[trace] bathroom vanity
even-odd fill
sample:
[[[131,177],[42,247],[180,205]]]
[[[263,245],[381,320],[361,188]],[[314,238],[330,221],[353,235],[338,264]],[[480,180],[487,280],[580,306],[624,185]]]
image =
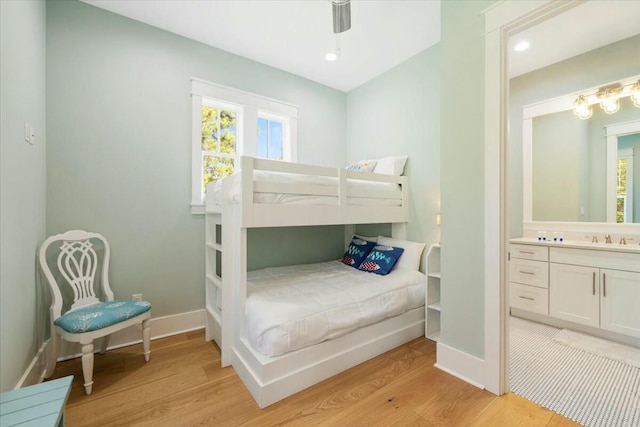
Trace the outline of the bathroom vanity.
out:
[[[562,327],[579,326],[574,328],[610,338],[627,337],[621,340],[640,346],[640,247],[637,243],[625,245],[617,243],[594,243],[575,241],[554,242],[550,241],[540,241],[535,238],[519,238],[510,240],[509,263],[509,296],[510,306],[518,315]]]

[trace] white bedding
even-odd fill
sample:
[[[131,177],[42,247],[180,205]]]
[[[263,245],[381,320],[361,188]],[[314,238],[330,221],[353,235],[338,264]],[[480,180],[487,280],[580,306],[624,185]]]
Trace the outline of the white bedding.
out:
[[[393,183],[348,179],[347,183],[348,193],[355,194],[360,191],[375,191],[379,197],[374,198],[368,197],[348,197],[348,204],[362,206],[401,206],[401,189],[399,185]],[[338,186],[338,178],[332,177],[308,175],[258,170],[254,170],[254,182],[300,184],[305,184],[332,187]],[[254,192],[254,203],[260,203],[320,205],[334,205],[338,203],[338,198],[334,196],[309,195],[280,193],[264,193]],[[222,205],[222,179],[215,184],[213,201],[217,205]],[[231,191],[228,197],[234,204],[240,203],[240,190],[238,184]]]
[[[275,356],[341,336],[354,330],[424,305],[425,295],[425,276],[416,270],[398,269],[385,276],[360,271],[339,261],[264,269],[247,273],[248,284],[245,316],[247,336],[254,349],[267,356]]]

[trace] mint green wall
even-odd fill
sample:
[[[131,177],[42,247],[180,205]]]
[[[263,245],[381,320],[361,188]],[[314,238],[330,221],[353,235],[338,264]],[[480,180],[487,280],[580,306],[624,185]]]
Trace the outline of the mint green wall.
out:
[[[633,205],[633,222],[640,223],[640,134],[634,134],[623,136],[618,138],[618,148],[633,148],[634,157],[633,168],[633,192],[634,196]]]
[[[640,49],[640,34],[618,42],[514,78],[510,82],[510,107],[508,161],[509,176],[508,180],[509,230],[510,237],[521,237],[522,231],[522,107],[531,104],[602,84],[626,78],[639,73],[640,67],[640,57],[637,53]],[[595,198],[592,193],[589,221],[599,220],[597,210],[593,206]],[[596,182],[590,185],[590,192],[604,191],[604,183],[600,191]],[[591,160],[602,158],[592,153]]]
[[[478,1],[465,1],[449,0],[442,2],[441,65],[441,210],[442,214],[441,287],[441,298],[443,310],[441,316],[441,342],[462,351],[480,358],[484,357],[484,142],[484,21],[481,12],[495,1],[490,0]]]
[[[435,45],[392,69],[349,92],[347,96],[347,161],[353,161],[383,157],[390,155],[409,155],[405,171],[410,180],[410,210],[407,231],[408,239],[431,244],[439,241],[439,231],[435,224],[435,213],[439,211],[440,197],[440,133],[439,97],[440,93],[439,46]],[[358,228],[365,234],[366,228]]]
[[[47,116],[49,143],[47,157],[47,233],[51,234],[74,228],[99,231],[109,239],[113,249],[111,277],[116,298],[129,298],[133,292],[140,292],[153,303],[153,317],[202,309],[204,302],[204,222],[202,216],[190,214],[191,131],[190,77],[195,77],[290,102],[299,106],[298,133],[298,161],[329,166],[340,166],[345,163],[346,97],[344,93],[270,67],[216,49],[76,1],[47,3]],[[295,264],[297,248],[287,246],[285,256]],[[262,239],[278,239],[277,230],[261,234]],[[331,252],[335,244],[331,241],[326,252]],[[297,235],[303,239],[306,233],[300,230]]]
[[[0,392],[14,388],[41,344],[43,334],[35,308],[38,303],[45,310],[40,301],[36,283],[36,247],[45,239],[45,165],[45,148],[47,140],[45,118],[45,42],[46,22],[44,1],[0,1],[0,121],[1,125],[0,150],[0,289]],[[24,123],[25,119],[34,127],[37,136],[33,146],[24,141]]]
[[[344,243],[344,226],[311,227],[259,228],[248,230],[247,254],[248,264],[247,268],[249,271],[274,266],[279,266],[310,263],[340,259],[343,255],[345,250]]]

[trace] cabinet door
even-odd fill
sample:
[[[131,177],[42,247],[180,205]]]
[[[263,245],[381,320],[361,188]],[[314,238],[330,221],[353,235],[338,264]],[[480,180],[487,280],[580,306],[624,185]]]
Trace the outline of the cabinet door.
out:
[[[601,323],[600,328],[640,338],[640,273],[601,269],[600,273],[601,289]]]
[[[600,295],[599,277],[599,269],[595,268],[561,264],[550,263],[549,272],[549,291],[550,315],[557,318],[599,328]]]

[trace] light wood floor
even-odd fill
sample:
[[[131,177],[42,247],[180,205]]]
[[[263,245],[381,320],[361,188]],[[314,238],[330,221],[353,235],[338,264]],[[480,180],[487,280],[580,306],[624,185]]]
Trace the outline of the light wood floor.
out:
[[[512,394],[498,397],[468,384],[435,368],[435,343],[421,337],[262,410],[255,403],[232,368],[220,368],[220,351],[214,343],[205,341],[203,330],[153,341],[150,362],[144,363],[141,344],[111,351],[104,355],[96,355],[93,392],[89,397],[84,394],[80,359],[58,363],[53,378],[74,374],[75,378],[67,407],[67,427],[93,426],[262,426],[285,425],[338,426],[547,426],[578,426],[573,422]]]

